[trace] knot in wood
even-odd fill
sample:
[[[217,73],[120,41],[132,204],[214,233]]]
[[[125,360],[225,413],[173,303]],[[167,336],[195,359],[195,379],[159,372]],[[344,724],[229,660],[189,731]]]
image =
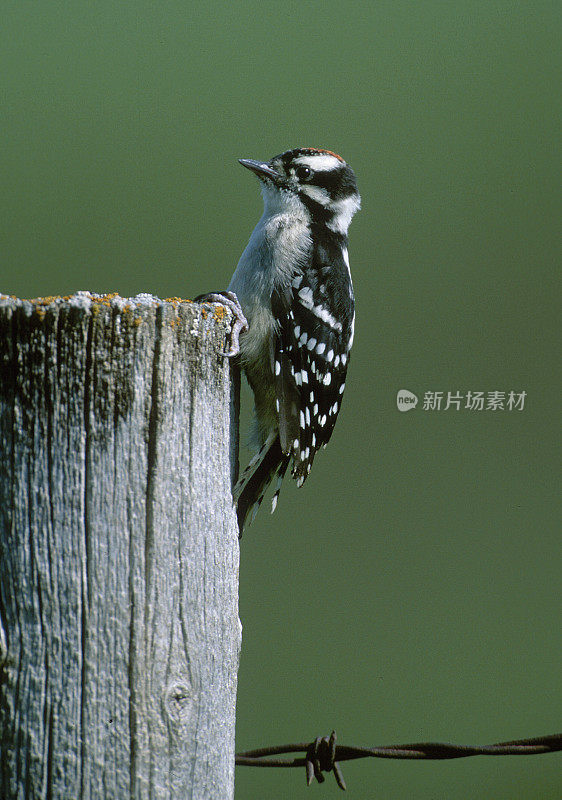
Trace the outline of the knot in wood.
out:
[[[186,683],[180,682],[174,682],[168,686],[165,692],[164,705],[166,715],[169,721],[177,726],[184,725],[189,719],[193,710],[194,704],[194,699],[192,690]]]

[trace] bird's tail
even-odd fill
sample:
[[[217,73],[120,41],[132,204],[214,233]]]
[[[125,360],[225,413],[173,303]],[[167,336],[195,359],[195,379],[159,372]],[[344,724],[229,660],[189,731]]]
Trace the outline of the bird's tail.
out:
[[[253,520],[263,500],[266,491],[276,474],[277,479],[272,502],[272,514],[275,509],[279,495],[282,481],[288,466],[290,457],[282,452],[279,436],[275,433],[271,433],[257,454],[253,457],[235,486],[233,492],[234,499],[237,506],[237,512],[240,536],[241,536],[249,514],[251,514],[250,525]]]

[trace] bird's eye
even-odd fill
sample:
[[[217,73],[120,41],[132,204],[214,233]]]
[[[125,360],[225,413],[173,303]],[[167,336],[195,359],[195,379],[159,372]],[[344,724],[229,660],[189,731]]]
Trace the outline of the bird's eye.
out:
[[[310,181],[313,175],[313,170],[306,166],[300,166],[296,168],[295,174],[299,181],[304,182]]]

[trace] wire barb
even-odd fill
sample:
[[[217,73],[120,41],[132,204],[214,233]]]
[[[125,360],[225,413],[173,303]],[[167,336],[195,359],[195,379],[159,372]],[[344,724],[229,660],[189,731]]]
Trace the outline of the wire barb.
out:
[[[315,777],[319,783],[325,782],[323,772],[333,772],[338,785],[343,791],[347,788],[340,768],[335,759],[336,753],[336,734],[333,730],[329,737],[317,737],[310,745],[306,754],[306,769],[307,785],[310,786]]]
[[[241,752],[236,755],[236,765],[264,767],[305,767],[308,786],[315,779],[320,783],[325,781],[324,772],[332,772],[340,789],[345,790],[346,785],[338,762],[368,757],[400,759],[437,760],[460,758],[481,755],[532,755],[562,751],[562,733],[538,737],[497,743],[491,745],[473,746],[428,742],[367,748],[336,745],[336,734],[333,730],[330,736],[318,737],[310,743],[295,743]],[[296,757],[291,760],[272,757],[291,753],[304,753],[305,757]]]

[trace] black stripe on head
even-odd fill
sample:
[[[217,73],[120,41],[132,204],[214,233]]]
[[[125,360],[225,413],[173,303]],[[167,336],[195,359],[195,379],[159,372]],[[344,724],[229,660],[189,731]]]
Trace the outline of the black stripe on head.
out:
[[[299,198],[309,211],[311,218],[313,224],[326,225],[333,221],[335,215],[334,211],[327,208],[322,204],[303,193],[299,193]]]
[[[314,174],[311,184],[326,189],[334,200],[340,199],[349,196],[358,192],[356,179],[352,169],[347,164],[343,164],[335,170],[319,171]]]

